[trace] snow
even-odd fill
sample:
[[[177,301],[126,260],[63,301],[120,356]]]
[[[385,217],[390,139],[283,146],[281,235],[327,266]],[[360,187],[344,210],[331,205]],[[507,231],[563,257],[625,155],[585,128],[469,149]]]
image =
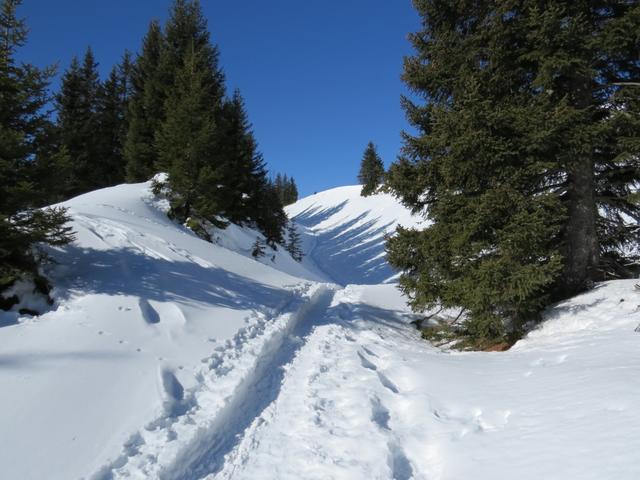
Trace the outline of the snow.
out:
[[[112,187],[66,201],[78,238],[72,245],[50,251],[59,264],[50,267],[56,305],[38,318],[0,312],[0,451],[1,479],[52,479],[400,479],[640,479],[640,417],[634,411],[640,397],[640,334],[633,331],[640,323],[640,293],[629,280],[599,284],[594,290],[550,308],[542,325],[505,353],[466,353],[442,351],[423,341],[410,323],[413,318],[393,282],[395,274],[384,261],[383,239],[399,224],[411,226],[422,224],[386,193],[362,199],[357,186],[334,189],[306,198],[287,208],[301,232],[306,256],[300,265],[281,249],[255,261],[249,254],[258,232],[235,226],[217,232],[212,245],[166,218],[166,205],[152,197],[149,183]]]
[[[322,270],[327,273],[332,280],[342,285],[355,284],[375,284],[392,282],[398,276],[386,262],[384,249],[385,235],[393,233],[398,225],[413,227],[421,225],[423,220],[414,216],[389,194],[379,194],[368,197],[360,197],[361,185],[336,188],[307,197],[287,208],[287,212],[303,229],[302,233],[309,238],[306,251],[315,265],[321,265]]]

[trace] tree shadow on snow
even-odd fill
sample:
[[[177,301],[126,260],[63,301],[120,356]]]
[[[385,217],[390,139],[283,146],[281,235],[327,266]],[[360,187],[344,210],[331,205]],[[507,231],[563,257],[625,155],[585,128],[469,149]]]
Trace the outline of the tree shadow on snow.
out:
[[[327,220],[344,209],[348,202],[346,200],[335,206],[328,208],[324,208],[316,206],[309,207],[294,217],[296,223],[309,228],[313,227]]]
[[[389,222],[380,226],[379,219],[366,220],[372,212],[368,211],[350,220],[323,231],[316,232],[316,245],[311,256],[333,280],[343,285],[352,284],[377,284],[386,282],[396,274],[387,261],[385,247],[385,236],[394,222]],[[298,217],[294,218],[298,223]]]
[[[284,291],[255,281],[247,277],[237,275],[218,267],[205,267],[192,262],[173,261],[151,257],[135,249],[106,250],[84,249],[71,245],[56,255],[56,260],[60,265],[53,271],[57,283],[66,287],[66,295],[75,290],[95,294],[135,296],[160,302],[200,303],[241,310],[261,307],[276,308],[282,301]]]

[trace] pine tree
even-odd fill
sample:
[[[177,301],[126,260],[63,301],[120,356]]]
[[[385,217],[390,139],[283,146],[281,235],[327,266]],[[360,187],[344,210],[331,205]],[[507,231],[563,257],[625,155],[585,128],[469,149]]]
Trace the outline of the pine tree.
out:
[[[377,153],[375,145],[370,141],[365,150],[361,164],[358,179],[362,185],[361,196],[368,196],[376,192],[379,186],[383,183],[385,174],[383,162]]]
[[[157,170],[158,156],[155,145],[155,138],[161,123],[164,119],[164,91],[159,74],[160,59],[164,41],[160,24],[156,21],[152,21],[143,42],[142,51],[132,68],[131,75],[131,96],[128,107],[126,140],[124,146],[124,155],[126,163],[126,177],[129,182],[139,182],[149,180]]]
[[[50,79],[54,72],[52,68],[41,70],[30,64],[18,64],[15,59],[16,51],[26,43],[27,29],[24,21],[17,18],[16,11],[21,2],[17,0],[1,0],[0,5],[0,292],[27,273],[37,276],[36,265],[32,250],[36,243],[64,244],[71,239],[70,229],[64,225],[68,221],[64,209],[33,210],[43,197],[36,190],[34,182],[40,179],[33,175],[33,163],[39,154],[42,158],[47,148],[51,124],[44,110],[49,100],[47,89]]]
[[[253,135],[244,103],[239,91],[236,90],[232,98],[225,101],[218,123],[218,160],[224,180],[221,185],[222,192],[225,202],[223,209],[223,215],[236,224],[251,223],[258,199],[255,194],[266,175],[262,159],[257,149],[257,144]]]
[[[293,177],[291,177],[287,186],[286,187],[286,193],[284,205],[289,205],[294,203],[298,201],[299,195],[297,186]]]
[[[640,30],[640,6],[632,2],[603,1],[599,2],[552,1],[543,10],[534,5],[528,13],[529,28],[537,34],[530,57],[535,64],[536,75],[534,81],[536,87],[545,92],[546,108],[549,112],[564,110],[564,121],[559,125],[563,136],[562,152],[557,156],[566,179],[563,191],[563,199],[568,212],[568,220],[563,230],[564,269],[557,288],[566,295],[578,293],[594,281],[629,276],[638,262],[628,256],[628,246],[637,242],[637,227],[625,219],[640,217],[640,209],[628,200],[640,180],[639,147],[628,139],[639,137],[638,121],[633,109],[639,93],[637,88],[617,85],[630,78],[640,78],[640,63],[637,56],[640,39],[627,33]]]
[[[75,56],[69,68],[63,76],[61,90],[57,97],[58,122],[61,141],[69,157],[72,168],[70,183],[67,187],[67,196],[72,196],[87,192],[100,186],[103,174],[100,168],[100,153],[98,144],[95,140],[95,135],[99,128],[97,108],[100,85],[96,62],[91,49],[87,48],[82,65]]]
[[[161,124],[155,134],[154,148],[158,158],[153,163],[154,169],[167,171],[169,175],[169,186],[172,191],[172,215],[182,221],[193,216],[195,222],[206,221],[223,228],[228,221],[256,226],[265,235],[267,243],[272,247],[282,242],[286,216],[274,188],[268,180],[265,166],[250,125],[242,97],[237,90],[230,99],[225,99],[224,75],[218,64],[218,50],[211,42],[199,1],[175,0],[171,8],[169,20],[165,26],[162,45],[153,84],[165,100]],[[127,147],[141,136],[132,135],[137,119],[143,117],[135,113],[140,104],[133,98]],[[140,164],[131,161],[132,157],[128,157],[130,166]],[[148,145],[145,139],[139,145]]]
[[[174,91],[167,101],[167,116],[158,133],[156,139],[160,162],[167,167],[169,178],[169,185],[173,193],[172,205],[172,215],[184,223],[194,212],[210,220],[221,211],[222,198],[218,191],[218,185],[224,180],[215,162],[216,131],[214,113],[209,102],[209,92],[207,83],[210,72],[199,67],[198,52],[194,50],[184,59],[184,64],[176,79]]]
[[[613,131],[611,122],[618,117],[610,103],[617,92],[606,75],[625,76],[633,69],[611,64],[630,56],[632,40],[621,49],[605,39],[607,31],[619,29],[616,18],[628,17],[633,7],[612,2],[598,6],[584,2],[549,2],[542,11],[535,2],[480,2],[450,6],[427,0],[416,2],[425,29],[411,37],[418,54],[406,60],[404,78],[411,88],[430,100],[425,106],[403,100],[409,118],[420,133],[416,138],[405,134],[404,156],[392,166],[386,182],[414,212],[426,213],[433,225],[422,231],[403,229],[388,243],[389,261],[403,271],[401,287],[410,296],[412,305],[419,310],[435,305],[462,306],[469,313],[468,332],[477,337],[497,337],[531,319],[553,298],[574,293],[601,277],[602,231],[624,209],[632,213],[627,196],[637,175],[637,151],[627,148],[622,158],[612,145],[620,144],[600,132]],[[598,214],[598,190],[612,186],[605,164],[630,173],[619,185],[603,214]],[[628,241],[633,229],[616,232]],[[634,122],[625,122],[632,132]]]
[[[282,244],[284,240],[284,231],[287,222],[287,218],[275,187],[265,176],[257,190],[254,193],[256,200],[253,213],[253,217],[258,228],[266,237],[267,244],[273,248],[278,244]]]
[[[106,81],[99,88],[96,100],[96,121],[98,128],[95,139],[97,160],[95,164],[96,174],[96,182],[92,185],[96,188],[116,185],[123,182],[125,178],[125,162],[123,152],[123,145],[125,140],[126,130],[125,116],[127,111],[126,86],[126,79],[121,76],[121,72],[118,67],[114,67]]]
[[[208,94],[207,102],[211,107],[216,109],[217,114],[221,113],[222,104],[225,96],[224,75],[219,66],[219,52],[217,47],[212,44],[206,21],[199,0],[174,0],[170,9],[169,17],[164,30],[164,41],[159,62],[158,73],[165,99],[169,98],[173,93],[174,86],[177,80],[177,74],[181,70],[185,58],[193,51],[197,53],[195,69],[209,74],[203,80],[203,89]]]
[[[278,196],[282,204],[286,206],[296,202],[298,199],[298,190],[295,181],[293,177],[289,178],[287,174],[281,175],[283,174],[278,173],[275,178],[274,182],[274,186],[278,194]]]
[[[290,254],[295,261],[301,262],[304,256],[301,245],[301,239],[300,235],[297,230],[294,220],[289,220],[287,224],[287,242],[285,246],[286,249]]]
[[[404,79],[410,87],[428,96],[431,102],[422,106],[404,100],[409,119],[420,132],[418,137],[405,136],[404,156],[390,170],[387,182],[414,212],[426,213],[432,224],[422,231],[401,228],[388,243],[389,261],[403,272],[400,283],[415,309],[420,310],[440,304],[446,307],[463,307],[468,313],[467,329],[475,337],[499,337],[505,334],[505,319],[511,320],[516,327],[535,316],[548,300],[546,296],[562,266],[557,244],[563,213],[558,196],[543,187],[558,173],[547,160],[551,154],[548,129],[526,87],[529,72],[519,62],[528,51],[522,49],[522,35],[526,33],[506,4],[495,11],[493,2],[461,3],[450,9],[436,2],[416,2],[425,29],[411,37],[418,54],[405,62]]]
[[[265,246],[259,238],[253,243],[252,248],[251,255],[256,259],[263,257],[265,254]]]

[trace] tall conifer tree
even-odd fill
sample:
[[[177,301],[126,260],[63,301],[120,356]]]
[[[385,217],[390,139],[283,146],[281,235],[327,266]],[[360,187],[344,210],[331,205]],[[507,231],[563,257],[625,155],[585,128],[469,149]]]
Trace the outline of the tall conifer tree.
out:
[[[157,171],[158,155],[155,145],[155,137],[160,125],[164,118],[164,89],[159,76],[160,59],[164,41],[161,26],[157,21],[152,21],[143,42],[142,50],[132,68],[131,77],[131,95],[128,108],[127,123],[127,133],[124,148],[124,155],[126,163],[126,176],[128,181],[135,182],[146,181]]]
[[[413,90],[430,100],[425,106],[403,100],[410,120],[421,133],[415,137],[407,135],[403,158],[393,165],[387,182],[413,211],[425,213],[434,224],[422,231],[401,229],[388,245],[390,261],[404,272],[400,284],[417,310],[435,305],[462,306],[468,311],[470,333],[479,337],[499,337],[505,333],[505,325],[516,326],[533,317],[550,299],[582,290],[592,281],[604,278],[602,266],[603,254],[619,265],[621,247],[634,231],[619,222],[622,211],[637,216],[628,194],[638,183],[638,153],[633,144],[620,142],[612,132],[637,132],[628,102],[614,109],[612,101],[625,90],[614,86],[615,80],[637,74],[638,63],[632,53],[639,39],[612,41],[622,24],[638,27],[638,6],[616,2],[547,2],[542,10],[537,2],[464,2],[448,5],[429,0],[414,2],[423,19],[423,30],[411,37],[417,54],[405,61],[404,79]],[[605,231],[615,232],[613,243],[602,235]],[[609,191],[609,199],[599,199],[599,191]]]
[[[126,90],[126,79],[121,76],[121,72],[117,66],[112,69],[108,78],[99,89],[96,101],[96,121],[98,128],[96,134],[97,150],[96,154],[99,161],[94,167],[97,171],[95,187],[101,187],[112,186],[123,182],[125,178],[125,162],[123,154],[123,145],[125,140],[126,130],[125,116],[127,108]]]
[[[362,185],[361,196],[368,196],[376,192],[379,186],[383,183],[385,171],[383,162],[376,150],[375,145],[370,141],[365,150],[361,164],[358,179]]]
[[[31,249],[38,242],[61,244],[70,241],[70,230],[64,224],[68,220],[63,209],[33,210],[43,197],[38,194],[32,173],[33,163],[39,155],[45,155],[51,130],[51,125],[44,109],[49,100],[47,88],[54,69],[41,70],[30,64],[18,64],[15,59],[16,51],[26,43],[27,29],[24,21],[17,18],[16,11],[21,2],[17,0],[1,0],[0,5],[0,292],[26,273],[37,274],[35,261]]]
[[[187,56],[181,69],[176,78],[175,89],[167,101],[167,117],[156,137],[160,163],[165,166],[169,176],[169,185],[173,193],[172,204],[173,215],[183,222],[194,213],[210,218],[220,213],[220,197],[217,187],[223,180],[215,161],[216,132],[214,114],[208,99],[207,79],[210,73],[199,67],[198,53],[194,49]]]
[[[62,144],[68,153],[72,170],[70,182],[67,189],[67,195],[71,196],[87,192],[100,186],[102,175],[100,168],[100,151],[98,143],[94,138],[99,128],[97,111],[98,107],[98,98],[101,87],[97,69],[97,65],[91,49],[87,48],[82,64],[74,57],[69,68],[63,76],[61,90],[57,97],[58,122]]]

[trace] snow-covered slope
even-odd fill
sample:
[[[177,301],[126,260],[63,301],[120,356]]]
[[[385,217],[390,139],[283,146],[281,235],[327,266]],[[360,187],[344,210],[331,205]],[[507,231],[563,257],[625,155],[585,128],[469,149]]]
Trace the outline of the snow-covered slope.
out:
[[[385,235],[392,233],[399,224],[409,228],[423,223],[420,218],[414,216],[389,194],[379,194],[368,197],[360,197],[361,185],[335,188],[309,196],[288,207],[287,212],[302,228],[308,239],[307,244],[308,261],[320,267],[333,281],[342,285],[353,284],[372,284],[387,283],[394,280],[397,275],[386,262],[384,249]]]
[[[1,479],[75,479],[99,469],[110,458],[115,458],[141,427],[168,413],[188,408],[188,391],[198,384],[195,374],[242,338],[256,336],[272,326],[270,320],[286,310],[287,305],[312,290],[305,278],[316,278],[280,250],[275,263],[265,258],[263,262],[289,270],[296,277],[250,259],[249,252],[256,233],[234,227],[220,234],[219,241],[232,249],[213,246],[167,219],[162,203],[155,202],[147,184],[117,186],[83,195],[63,204],[72,216],[77,242],[51,253],[59,265],[51,269],[59,305],[55,311],[34,319],[23,319],[19,325],[0,329],[0,430],[3,441],[0,450]],[[30,455],[17,460],[16,452]],[[7,318],[16,314],[2,314],[9,325]]]
[[[546,323],[506,353],[444,353],[420,340],[399,292],[390,281],[394,275],[383,259],[383,235],[399,223],[412,226],[419,222],[387,195],[359,198],[359,187],[344,187],[315,195],[287,208],[303,230],[307,259],[299,265],[281,250],[256,262],[249,254],[256,232],[235,227],[219,233],[216,246],[205,242],[166,218],[163,204],[152,197],[148,184],[125,185],[90,193],[67,202],[78,237],[74,244],[51,252],[60,264],[51,268],[58,304],[54,310],[35,319],[0,312],[0,472],[2,480],[150,479],[173,480],[220,479],[574,479],[640,479],[640,418],[634,411],[640,397],[640,334],[633,331],[640,322],[640,294],[630,281],[610,282],[549,310]]]

